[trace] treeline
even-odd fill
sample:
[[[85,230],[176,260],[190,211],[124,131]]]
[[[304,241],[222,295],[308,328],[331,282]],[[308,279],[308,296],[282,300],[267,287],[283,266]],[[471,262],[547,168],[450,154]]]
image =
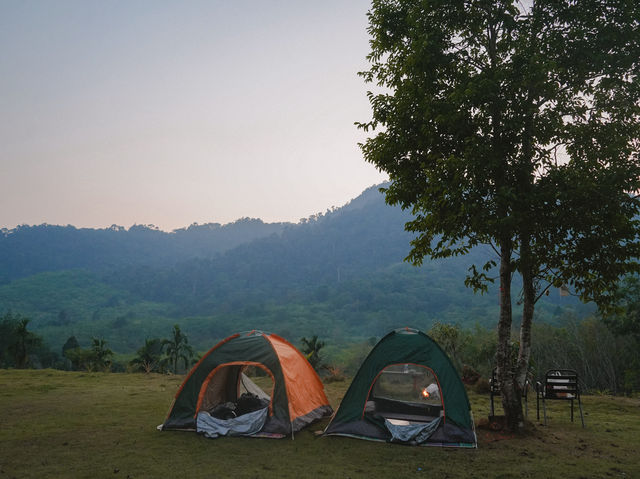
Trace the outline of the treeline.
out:
[[[92,337],[89,347],[83,348],[75,336],[69,337],[62,347],[60,353],[49,348],[42,337],[29,330],[30,319],[10,312],[0,318],[0,368],[35,369],[49,368],[67,370],[98,372],[121,372],[130,371],[183,373],[199,359],[187,337],[180,329],[179,325],[174,325],[169,338],[163,339],[157,338],[149,339],[138,349],[134,358],[125,362],[115,360],[115,355],[103,338]]]
[[[11,367],[18,368],[36,368],[59,367],[59,357],[55,352],[51,351],[40,336],[29,330],[30,319],[25,317],[8,312],[4,316],[0,317],[0,367],[5,368]]]
[[[603,317],[591,316],[583,320],[569,313],[555,325],[539,322],[532,326],[532,350],[528,376],[531,384],[543,377],[549,369],[573,369],[577,371],[582,387],[586,391],[616,394],[632,394],[640,391],[640,277],[630,277],[622,281],[617,292],[617,307],[613,314]],[[472,327],[462,327],[458,324],[436,322],[426,331],[448,354],[463,380],[468,384],[476,384],[480,393],[488,390],[488,381],[496,364],[497,331],[478,324]],[[338,349],[328,348],[331,363],[340,367],[347,373],[353,375],[370,350],[379,338],[372,337],[362,342]],[[512,359],[515,366],[519,347],[519,337],[514,333],[512,340]]]
[[[592,317],[582,321],[570,316],[562,327],[545,324],[534,324],[530,370],[530,379],[532,383],[549,369],[560,368],[576,369],[585,391],[615,394],[630,394],[640,391],[640,340],[636,329],[632,334],[616,332],[619,322],[615,320],[606,322]],[[178,325],[174,325],[169,338],[163,339],[158,338],[146,339],[130,361],[116,362],[104,339],[92,338],[89,348],[82,348],[75,337],[70,337],[63,346],[60,354],[49,349],[39,336],[28,330],[29,319],[9,313],[0,319],[0,366],[4,368],[55,368],[69,370],[104,371],[120,372],[127,371],[184,373],[200,358]],[[465,382],[475,384],[482,391],[495,366],[496,332],[478,325],[468,330],[452,324],[436,323],[427,333],[442,347],[449,356]],[[326,377],[336,378],[354,374],[378,339],[374,336],[358,343],[331,344],[315,335],[308,339],[304,337],[295,342],[316,369]],[[514,363],[516,358],[518,338],[513,336]]]
[[[541,323],[534,325],[532,331],[532,351],[529,369],[529,380],[532,385],[550,369],[573,369],[577,371],[582,388],[587,391],[614,394],[630,394],[640,391],[640,340],[632,334],[618,334],[602,320],[592,317],[581,321],[571,316],[565,320],[565,325],[559,327]],[[467,382],[474,382],[478,378],[483,378],[478,385],[481,389],[485,387],[494,367],[497,339],[496,331],[480,327],[470,330],[464,330],[456,326],[438,323],[429,332],[430,336],[437,341],[450,356],[461,376]],[[518,339],[515,335],[512,339],[514,365],[517,358]]]
[[[30,319],[18,314],[8,312],[0,318],[0,367],[21,369],[28,368],[35,369],[50,368],[67,370],[72,369],[77,370],[82,369],[91,371],[104,370],[111,370],[113,352],[108,348],[105,339],[92,338],[92,345],[86,349],[81,348],[75,337],[70,337],[62,347],[60,352],[51,349],[41,336],[29,330]]]

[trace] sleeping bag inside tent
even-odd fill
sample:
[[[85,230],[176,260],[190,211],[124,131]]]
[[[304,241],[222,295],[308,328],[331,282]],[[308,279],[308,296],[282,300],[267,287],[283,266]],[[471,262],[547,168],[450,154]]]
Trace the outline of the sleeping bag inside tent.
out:
[[[466,447],[476,447],[477,442],[467,394],[456,370],[448,357],[435,341],[419,330],[403,328],[394,331],[382,338],[372,350],[361,366],[324,434],[349,436],[365,439],[395,442],[409,444]]]
[[[279,437],[296,432],[312,422],[332,413],[322,383],[314,370],[303,355],[292,345],[284,339],[274,334],[258,331],[251,331],[230,336],[208,351],[189,373],[177,392],[167,417],[161,429],[195,430],[209,437],[228,435]],[[250,371],[259,372],[267,388],[260,388],[246,375]]]

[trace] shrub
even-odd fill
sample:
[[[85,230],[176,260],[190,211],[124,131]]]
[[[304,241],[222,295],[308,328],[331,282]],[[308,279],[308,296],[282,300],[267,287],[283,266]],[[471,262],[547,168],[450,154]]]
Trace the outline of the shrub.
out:
[[[480,377],[476,382],[474,388],[476,393],[481,394],[488,394],[490,391],[490,386],[489,382],[486,378]]]
[[[323,378],[323,382],[326,383],[340,382],[345,381],[346,378],[341,368],[334,366],[324,366],[325,373]]]

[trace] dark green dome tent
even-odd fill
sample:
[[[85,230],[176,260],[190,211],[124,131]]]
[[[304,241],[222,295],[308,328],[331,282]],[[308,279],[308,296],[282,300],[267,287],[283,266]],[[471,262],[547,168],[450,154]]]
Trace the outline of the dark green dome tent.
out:
[[[413,444],[464,447],[477,447],[477,441],[467,395],[460,377],[446,354],[429,336],[415,329],[401,328],[388,334],[378,342],[361,366],[334,416],[325,431],[325,435],[341,435],[373,440],[389,441]]]
[[[322,383],[314,370],[304,356],[286,340],[274,334],[260,331],[252,331],[232,335],[219,343],[206,353],[188,374],[176,394],[161,430],[181,429],[207,433],[201,426],[211,426],[210,411],[221,405],[238,402],[243,392],[255,393],[266,400],[265,417],[255,416],[260,422],[257,432],[253,429],[256,424],[239,424],[253,431],[245,435],[266,434],[271,436],[292,434],[314,421],[332,413]],[[248,368],[258,368],[271,379],[270,391],[262,391],[243,374]],[[218,428],[228,427],[227,423],[214,424]]]

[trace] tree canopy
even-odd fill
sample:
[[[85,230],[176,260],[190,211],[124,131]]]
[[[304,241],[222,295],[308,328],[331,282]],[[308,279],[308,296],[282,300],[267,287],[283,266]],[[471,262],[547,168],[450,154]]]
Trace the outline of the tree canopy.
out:
[[[622,336],[632,336],[640,345],[640,278],[637,276],[628,276],[620,285],[617,292],[618,300],[616,303],[617,309],[614,313],[607,315],[604,319],[608,327],[615,333]]]
[[[414,218],[405,227],[416,234],[408,259],[419,265],[425,257],[438,258],[464,254],[477,244],[490,244],[496,252],[496,259],[470,268],[467,284],[482,292],[497,266],[500,289],[497,362],[504,406],[510,428],[517,429],[522,422],[519,388],[523,385],[530,354],[531,326],[535,303],[550,285],[567,285],[584,300],[593,300],[605,311],[614,298],[615,284],[622,274],[638,270],[638,225],[640,178],[638,147],[640,143],[640,5],[626,0],[537,0],[527,3],[505,0],[444,1],[407,0],[374,0],[369,15],[370,69],[360,74],[377,88],[368,94],[374,116],[359,127],[374,134],[361,146],[366,160],[388,173],[392,182],[386,192],[387,201],[412,211]],[[512,321],[511,288],[513,274],[521,274],[523,311],[518,362],[512,365],[509,347]]]

